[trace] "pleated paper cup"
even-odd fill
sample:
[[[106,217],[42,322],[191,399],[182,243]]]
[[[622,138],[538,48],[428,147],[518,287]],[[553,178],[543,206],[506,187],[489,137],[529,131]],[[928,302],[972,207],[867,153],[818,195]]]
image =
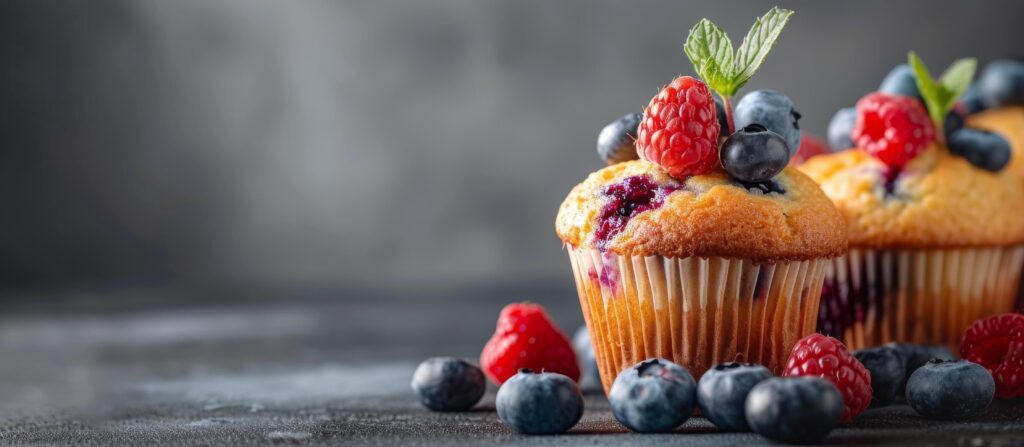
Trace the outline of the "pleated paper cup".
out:
[[[592,340],[603,385],[607,393],[618,372],[641,361],[655,357],[665,358],[684,366],[697,378],[715,364],[730,361],[762,363],[778,375],[781,371],[792,347],[799,339],[815,331],[821,289],[828,259],[761,264],[746,260],[718,258],[673,258],[657,256],[623,256],[587,249],[570,248],[569,252],[582,309]]]
[[[828,265],[819,318],[819,332],[841,338],[851,350],[871,347],[894,341],[908,343],[945,345],[956,349],[966,328],[981,317],[1014,310],[1024,259],[1024,245],[1007,248],[994,247],[986,248],[899,250],[882,250],[851,248],[846,256],[834,260]]]

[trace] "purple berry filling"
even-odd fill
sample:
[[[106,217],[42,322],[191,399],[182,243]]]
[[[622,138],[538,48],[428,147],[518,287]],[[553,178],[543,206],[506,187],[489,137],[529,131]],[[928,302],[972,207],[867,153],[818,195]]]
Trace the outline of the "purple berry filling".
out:
[[[677,190],[683,189],[683,185],[658,185],[646,176],[634,176],[626,178],[619,182],[606,186],[602,194],[608,198],[607,204],[602,209],[598,219],[598,224],[595,234],[595,240],[599,249],[603,250],[609,241],[622,230],[633,217],[643,212],[655,209],[662,205],[666,196]]]
[[[840,283],[833,278],[827,278],[823,285],[818,321],[818,332],[843,340],[844,332],[855,325],[866,321],[868,310],[873,308],[875,324],[881,324],[885,311],[884,301],[888,292],[882,279],[884,274],[882,262],[875,262],[875,270],[871,276],[874,281],[869,281],[868,262],[861,262],[859,270],[859,278],[854,278],[855,270],[848,268],[846,282]],[[889,276],[893,279],[889,289],[894,290],[898,288],[896,271],[892,271]]]

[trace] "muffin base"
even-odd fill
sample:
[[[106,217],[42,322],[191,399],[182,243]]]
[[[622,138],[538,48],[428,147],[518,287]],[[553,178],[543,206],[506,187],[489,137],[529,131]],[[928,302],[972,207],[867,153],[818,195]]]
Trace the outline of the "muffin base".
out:
[[[678,258],[655,256],[622,256],[596,250],[570,248],[569,253],[582,309],[592,340],[603,386],[607,393],[618,372],[641,361],[655,357],[665,358],[684,366],[697,378],[715,364],[730,361],[754,362],[764,365],[778,375],[781,371],[792,347],[799,339],[815,331],[821,289],[828,260],[824,259],[766,264],[737,259],[692,257]]]
[[[985,316],[1014,310],[1024,256],[1024,245],[1006,248],[995,247],[989,248],[911,250],[882,250],[851,248],[848,254],[829,262],[820,310],[818,331],[842,339],[851,350],[866,348],[892,342],[944,345],[956,349],[966,328],[976,320]]]

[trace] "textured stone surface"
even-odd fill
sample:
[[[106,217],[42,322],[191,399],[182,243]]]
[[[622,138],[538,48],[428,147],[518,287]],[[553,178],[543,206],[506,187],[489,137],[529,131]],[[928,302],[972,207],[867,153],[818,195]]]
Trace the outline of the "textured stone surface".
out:
[[[0,320],[0,430],[1,444],[166,445],[280,444],[413,445],[659,445],[761,445],[769,442],[753,434],[719,433],[702,418],[691,419],[678,433],[665,435],[631,435],[614,420],[603,397],[589,396],[583,421],[565,436],[528,437],[514,434],[499,422],[493,408],[493,387],[474,411],[463,413],[432,413],[419,406],[409,390],[409,378],[418,361],[430,355],[449,354],[475,357],[492,329],[499,307],[514,299],[529,299],[545,304],[567,332],[580,322],[573,291],[558,287],[508,287],[497,289],[429,290],[381,292],[318,290],[122,290],[94,293],[95,301],[79,294],[10,303]],[[857,421],[836,431],[827,440],[828,444],[949,445],[1020,445],[1024,428],[1024,401],[992,406],[983,417],[971,422],[937,422],[920,419],[906,405],[870,410]]]

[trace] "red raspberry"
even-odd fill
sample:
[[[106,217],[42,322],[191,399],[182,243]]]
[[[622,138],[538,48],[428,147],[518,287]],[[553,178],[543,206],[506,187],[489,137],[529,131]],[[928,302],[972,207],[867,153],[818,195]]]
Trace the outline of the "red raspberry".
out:
[[[898,169],[902,167],[931,143],[936,136],[928,114],[917,98],[884,94],[876,92],[868,95],[859,100],[856,106],[857,120],[851,135],[858,148],[880,160],[890,167]]]
[[[811,376],[820,377],[833,383],[843,396],[844,408],[841,421],[848,422],[854,419],[869,406],[872,395],[870,373],[858,360],[849,353],[845,345],[837,339],[819,334],[812,334],[797,342],[787,362],[783,376]]]
[[[707,173],[719,164],[717,139],[720,127],[713,98],[709,89],[703,82],[688,76],[681,76],[665,87],[648,103],[638,129],[636,145],[640,158],[658,164],[673,177],[680,178]]]
[[[960,346],[961,357],[984,367],[992,373],[996,386],[996,397],[1003,398],[1024,397],[1024,314],[1009,313],[991,316],[977,321],[966,330]]]
[[[501,312],[497,322],[495,333],[485,346],[481,354],[481,365],[491,380],[500,385],[522,368],[527,368],[537,371],[555,372],[565,375],[574,380],[578,380],[580,373],[574,352],[568,339],[550,320],[542,306],[530,303],[513,303],[505,307]]]

